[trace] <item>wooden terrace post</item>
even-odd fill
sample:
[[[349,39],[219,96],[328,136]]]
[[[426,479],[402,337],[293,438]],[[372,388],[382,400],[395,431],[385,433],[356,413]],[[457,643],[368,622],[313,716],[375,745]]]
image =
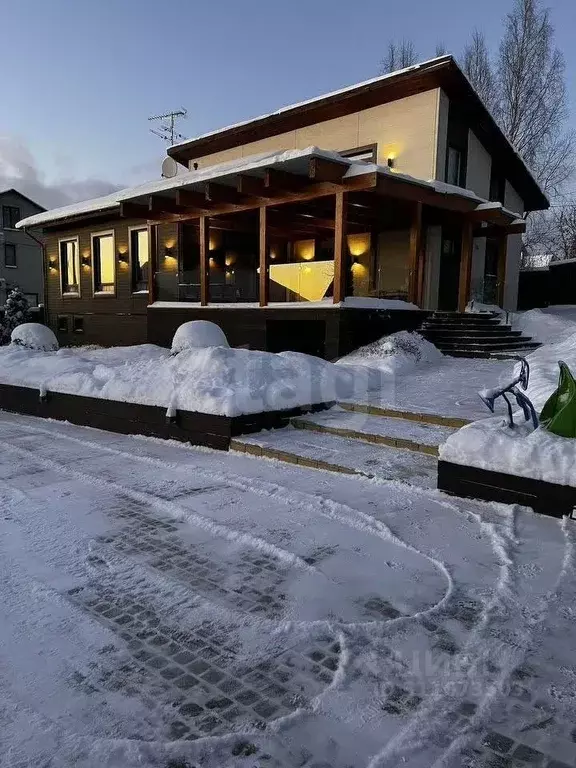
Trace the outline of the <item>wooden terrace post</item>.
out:
[[[156,273],[158,265],[158,248],[157,225],[150,224],[147,226],[148,232],[148,303],[151,304],[156,300]]]
[[[498,254],[497,277],[497,302],[500,307],[503,307],[506,276],[508,236],[504,233],[498,237]]]
[[[346,272],[348,267],[347,232],[347,211],[348,203],[347,192],[336,192],[335,199],[335,217],[334,240],[334,280],[333,303],[337,304],[343,301],[345,297],[347,278]]]
[[[419,272],[421,268],[420,264],[422,257],[422,203],[417,201],[413,208],[412,213],[410,232],[409,261],[409,276],[408,301],[418,305],[419,281]]]
[[[210,288],[209,284],[210,280],[209,263],[209,219],[205,216],[199,217],[199,234],[200,256],[200,300],[201,306],[206,306],[209,302],[209,298]]]
[[[266,206],[261,206],[259,210],[259,301],[260,307],[266,307],[269,302],[269,254],[267,224],[267,210]]]
[[[462,230],[460,268],[458,302],[458,312],[464,312],[470,295],[471,274],[472,266],[473,244],[474,240],[473,235],[473,223],[465,219]]]

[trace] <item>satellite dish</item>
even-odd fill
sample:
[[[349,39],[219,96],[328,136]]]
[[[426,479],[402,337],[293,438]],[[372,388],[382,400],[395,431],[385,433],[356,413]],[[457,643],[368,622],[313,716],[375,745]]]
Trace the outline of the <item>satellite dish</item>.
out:
[[[176,176],[178,172],[178,165],[172,157],[168,156],[162,161],[162,177],[167,178],[172,178]]]

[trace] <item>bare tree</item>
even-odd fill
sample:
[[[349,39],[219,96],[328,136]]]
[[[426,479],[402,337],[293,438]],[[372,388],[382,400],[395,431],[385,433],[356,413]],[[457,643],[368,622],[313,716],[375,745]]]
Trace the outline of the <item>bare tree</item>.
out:
[[[405,39],[399,43],[392,41],[389,44],[387,53],[381,64],[381,73],[385,74],[409,67],[417,63],[417,54],[413,42]]]
[[[435,52],[435,56],[438,57],[443,56],[447,54],[446,44],[442,41],[438,41],[436,45]]]
[[[576,258],[576,204],[566,204],[553,208],[551,213],[552,227],[552,249],[553,260],[562,260]]]
[[[474,30],[469,41],[464,50],[462,60],[462,66],[464,71],[487,107],[494,113],[498,113],[498,102],[496,80],[493,70],[486,41],[483,33],[478,30]]]
[[[509,139],[522,155],[546,191],[555,195],[573,172],[574,134],[565,130],[567,111],[563,55],[554,45],[554,32],[547,9],[542,7],[540,0],[515,0],[513,10],[507,17],[505,34],[500,46],[498,66],[498,89],[499,93],[498,118]]]

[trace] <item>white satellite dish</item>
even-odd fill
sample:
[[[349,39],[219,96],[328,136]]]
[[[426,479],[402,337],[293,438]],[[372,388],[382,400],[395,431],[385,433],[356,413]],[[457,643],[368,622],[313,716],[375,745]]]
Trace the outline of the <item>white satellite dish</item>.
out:
[[[168,156],[162,161],[162,177],[167,178],[172,178],[176,176],[178,172],[178,165],[172,157]]]

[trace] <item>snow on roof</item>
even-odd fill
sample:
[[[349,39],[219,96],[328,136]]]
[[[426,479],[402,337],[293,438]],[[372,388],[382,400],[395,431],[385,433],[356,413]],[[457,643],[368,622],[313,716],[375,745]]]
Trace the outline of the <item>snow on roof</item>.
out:
[[[37,226],[72,217],[116,208],[121,202],[135,199],[157,193],[168,192],[208,180],[249,172],[255,172],[273,165],[280,165],[313,157],[323,157],[347,164],[352,163],[334,152],[322,150],[314,146],[300,150],[264,153],[207,167],[201,170],[183,172],[173,178],[156,180],[133,187],[122,189],[105,196],[54,209],[22,220],[16,224],[18,228]]]
[[[136,201],[154,194],[170,193],[185,187],[191,188],[203,182],[215,179],[232,181],[240,174],[263,175],[265,169],[278,166],[287,167],[290,172],[305,175],[308,170],[307,161],[313,157],[325,158],[348,166],[344,179],[370,173],[377,173],[447,195],[454,195],[472,200],[480,204],[486,204],[485,200],[470,190],[434,180],[428,181],[394,171],[385,166],[347,159],[332,151],[323,150],[313,146],[299,150],[289,150],[255,155],[179,174],[173,178],[156,180],[134,187],[123,189],[106,196],[97,198],[32,216],[18,222],[17,228],[38,226],[73,217],[117,208],[121,202]],[[510,213],[517,218],[520,214]]]
[[[283,114],[285,112],[302,107],[365,87],[381,82],[396,76],[421,69],[425,67],[427,68],[436,63],[442,63],[454,59],[451,55],[442,55],[405,68],[388,73],[348,86],[299,102],[284,106],[275,111],[264,114],[199,135],[191,139],[187,139],[172,146],[171,149],[176,149],[196,141],[206,139],[228,131],[236,129],[264,119]]]

